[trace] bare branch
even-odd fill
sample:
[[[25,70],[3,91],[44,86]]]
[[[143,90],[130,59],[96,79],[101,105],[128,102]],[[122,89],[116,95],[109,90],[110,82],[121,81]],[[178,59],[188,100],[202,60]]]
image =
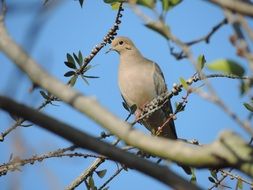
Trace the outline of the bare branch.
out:
[[[147,117],[156,111],[160,109],[167,103],[169,99],[176,95],[178,95],[178,93],[182,91],[183,85],[181,84],[173,84],[173,88],[171,90],[164,93],[157,97],[147,104],[145,106],[140,117],[139,116],[138,120],[142,120],[143,118]],[[212,95],[212,94],[205,93],[201,91],[197,88],[194,92],[199,94],[202,97],[216,104],[220,107],[235,121],[242,126],[247,132],[253,136],[253,131],[248,122],[244,121],[243,121],[231,110],[218,98],[217,97]],[[186,80],[187,85],[192,85],[193,82],[195,82],[209,78],[215,78],[222,77],[226,78],[235,79],[252,80],[252,78],[245,76],[241,77],[233,75],[216,74],[213,74],[205,76],[205,78],[201,78],[201,76],[195,75],[192,77]],[[132,125],[136,123],[138,121],[136,121],[132,123]]]
[[[227,24],[227,20],[225,17],[224,19],[212,28],[211,31],[204,36],[199,38],[200,39],[193,40],[189,42],[184,43],[189,46],[190,46],[203,41],[206,43],[209,43],[210,39],[216,31],[217,31],[223,26],[226,24]]]
[[[55,151],[50,152],[42,155],[41,156],[35,155],[30,158],[26,159],[15,158],[13,159],[9,162],[5,164],[0,165],[0,176],[2,175],[6,175],[8,171],[12,171],[19,170],[19,167],[28,164],[33,164],[37,161],[40,162],[46,159],[50,158],[67,156],[70,157],[76,156],[81,157],[93,157],[96,155],[91,155],[79,153],[71,153],[67,154],[64,152],[68,151],[72,151],[77,147],[73,146],[69,146],[71,147],[59,149]]]
[[[208,148],[203,151],[194,149],[187,150],[191,147],[187,147],[179,141],[174,145],[169,143],[175,143],[168,140],[147,136],[140,132],[131,129],[131,127],[127,124],[113,115],[101,106],[92,98],[85,97],[71,88],[59,82],[54,78],[41,70],[37,64],[22,51],[8,36],[4,28],[0,26],[0,47],[19,67],[25,71],[34,82],[46,89],[52,94],[58,97],[62,100],[71,105],[80,111],[86,114],[95,121],[123,140],[130,145],[135,146],[148,152],[164,158],[170,159],[176,162],[197,167],[202,167],[206,164],[209,165],[216,164],[210,167],[217,167],[217,163],[222,164],[216,160],[218,159],[208,154],[213,155]],[[202,158],[202,163],[198,161],[197,164],[193,158],[193,154],[197,159]],[[209,163],[203,163],[207,155],[209,155]],[[167,147],[172,147],[176,150],[165,151]],[[229,139],[236,142],[237,140],[230,138]],[[229,157],[234,155],[227,154],[229,160]],[[221,154],[225,154],[220,148]],[[191,155],[186,154],[191,152]],[[217,148],[214,149],[218,152]]]
[[[123,7],[122,9],[123,3],[121,3],[118,10],[113,27],[110,29],[103,39],[103,41],[99,44],[94,47],[89,55],[85,58],[84,59],[84,63],[82,67],[77,71],[77,74],[83,74],[84,70],[87,65],[106,44],[111,43],[111,42],[117,34],[118,33],[116,33],[119,28],[120,22],[121,24],[122,11],[124,11]]]
[[[150,17],[146,16],[144,17],[145,14],[141,12],[142,16],[141,18],[144,19],[144,22],[152,22],[150,23],[156,26],[156,30],[164,31],[162,35],[166,35],[166,38],[170,40],[180,47],[182,51],[179,55],[175,54],[178,58],[181,57],[187,57],[189,60],[193,65],[201,79],[203,79],[207,88],[211,97],[213,97],[214,103],[218,106],[232,118],[241,127],[245,130],[252,136],[253,136],[253,131],[249,123],[250,122],[243,121],[220,99],[213,87],[209,82],[208,80],[204,80],[205,79],[207,79],[205,75],[200,69],[197,65],[197,62],[193,55],[191,50],[189,46],[183,42],[178,38],[170,31],[165,23],[161,20],[155,21],[156,22],[150,21]],[[171,94],[168,98],[169,98],[173,97],[172,96]],[[175,93],[172,91],[173,95],[178,93]],[[160,98],[154,98],[156,99],[154,100],[158,99]]]
[[[218,170],[222,173],[220,174],[225,177],[228,176],[231,178],[241,180],[245,183],[249,185],[253,186],[253,181],[249,181],[243,178],[238,175],[233,173],[229,170],[230,171],[224,170]]]
[[[4,27],[0,24],[0,49],[15,63],[37,84],[48,90],[52,94],[74,107],[78,110],[86,114],[100,125],[106,128],[111,132],[129,144],[137,147],[152,154],[178,162],[179,164],[190,165],[194,167],[203,167],[207,166],[213,168],[231,166],[235,167],[250,175],[253,175],[253,171],[248,169],[251,167],[252,158],[248,157],[251,149],[245,145],[244,141],[236,135],[228,132],[223,134],[218,141],[208,146],[195,148],[190,147],[184,143],[145,135],[142,133],[132,129],[129,125],[122,121],[102,107],[92,98],[85,97],[73,89],[63,84],[45,72],[19,47],[9,37]],[[56,123],[47,117],[45,119],[41,119],[40,124],[51,129],[54,132],[77,143],[80,146],[87,148],[87,144],[82,139],[90,140],[95,143],[89,144],[89,148],[102,154],[107,156],[112,153],[114,154],[113,159],[147,173],[144,166],[137,168],[135,159],[130,161],[125,158],[133,159],[132,155],[123,151],[121,155],[111,151],[116,149],[104,143],[105,148],[102,148],[101,141],[98,147],[94,147],[98,142],[79,131],[71,128],[61,123],[56,127],[52,127]],[[1,106],[7,109],[13,109],[10,111],[39,124],[35,116],[24,112],[18,109],[17,110],[16,104],[11,106],[9,105],[10,101],[2,97]],[[149,170],[149,175],[155,176],[160,179],[161,172],[167,171],[163,167],[159,168],[159,173],[154,173],[156,166],[140,159],[141,164],[148,165]],[[166,179],[169,175],[163,175],[162,179],[164,183],[169,184],[170,180],[175,178]],[[237,164],[238,158],[240,161],[240,165]],[[236,154],[233,153],[238,151],[243,151]],[[215,155],[220,155],[221,160]],[[53,123],[48,124],[49,120]],[[43,114],[39,113],[37,114],[41,116]],[[170,150],[166,149],[171,146]]]
[[[253,36],[252,32],[251,30],[248,30],[247,25],[243,19],[242,16],[232,13],[231,11],[225,10],[225,14],[229,22],[230,22],[235,33],[235,39],[231,40],[232,44],[236,47],[237,52],[237,56],[238,55],[245,58],[248,61],[249,67],[251,70],[252,73],[253,71],[253,55],[250,51],[250,47],[247,43],[245,36],[242,30],[242,26],[246,27],[246,31],[250,32],[251,31],[251,33],[247,33],[250,35],[252,34]]]
[[[161,166],[147,160],[141,158],[130,153],[126,152],[107,143],[101,141],[84,133],[83,132],[68,125],[52,118],[46,115],[24,105],[18,104],[11,100],[0,96],[0,107],[5,110],[13,114],[19,115],[24,118],[31,121],[52,132],[59,135],[64,138],[70,141],[79,147],[91,150],[108,157],[125,165],[130,168],[135,169],[144,173],[162,182],[167,185],[172,187],[176,189],[201,189],[196,186],[186,181],[182,178],[164,166]],[[166,142],[166,139],[158,139],[157,146],[160,140]],[[177,144],[182,142],[171,142]],[[165,147],[168,147],[167,143]],[[233,138],[228,138],[233,140]],[[152,138],[147,136],[145,137]]]
[[[229,10],[237,12],[243,15],[244,15],[248,16],[253,17],[253,7],[252,3],[243,1],[227,0],[209,0],[208,2],[215,4],[223,8],[229,9]]]
[[[77,178],[72,181],[70,185],[67,185],[69,186],[64,189],[68,190],[70,190],[74,189],[78,186],[90,176],[91,176],[94,171],[105,161],[105,157],[101,156],[101,157],[96,159],[89,167],[84,170],[85,171],[81,173]],[[113,146],[116,146],[120,141],[118,138],[113,144]],[[103,136],[106,137],[108,136]],[[101,138],[103,138],[102,136]]]
[[[76,178],[69,186],[64,189],[67,190],[73,190],[77,187],[90,176],[93,172],[94,171],[98,168],[98,166],[104,162],[106,160],[103,158],[98,158],[86,169],[85,170],[85,171],[81,173],[81,175]]]
[[[4,141],[4,140],[7,135],[18,127],[22,125],[23,122],[24,124],[25,120],[21,118],[18,118],[14,124],[10,127],[0,134],[0,141]],[[42,109],[52,102],[55,98],[54,99],[53,97],[49,99],[44,101],[37,109],[37,110],[41,110]]]
[[[125,9],[122,8],[123,3],[121,3],[119,7],[117,15],[113,26],[106,35],[103,40],[100,44],[95,46],[95,48],[91,51],[90,55],[85,58],[84,61],[83,67],[79,68],[81,69],[77,71],[78,73],[82,74],[83,71],[85,67],[94,57],[106,44],[111,42],[111,41],[117,33],[116,32],[119,28],[119,24],[121,23],[120,19],[122,16],[121,12]],[[7,136],[10,132],[14,130],[24,122],[26,120],[20,119],[18,119],[12,126],[0,134],[0,141],[4,141],[5,136]],[[3,25],[3,20],[6,13],[6,5],[4,0],[2,0],[2,13],[0,16],[0,21]],[[42,105],[38,107],[38,110],[40,110],[46,106],[48,104],[55,100],[54,96],[53,98],[52,96],[50,100],[45,100],[45,101]]]

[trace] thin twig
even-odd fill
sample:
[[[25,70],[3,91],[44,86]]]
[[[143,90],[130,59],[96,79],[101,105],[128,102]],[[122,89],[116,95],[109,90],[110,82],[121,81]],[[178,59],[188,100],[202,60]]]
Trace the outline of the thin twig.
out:
[[[103,39],[103,42],[102,42],[94,47],[96,48],[93,48],[89,56],[87,56],[84,60],[83,68],[82,66],[77,72],[77,74],[82,74],[84,70],[87,65],[93,58],[107,43],[111,43],[111,42],[117,34],[116,32],[119,28],[119,24],[121,23],[120,17],[121,19],[122,15],[121,13],[124,9],[122,8],[123,4],[124,3],[121,3],[118,10],[113,27],[110,29]],[[83,172],[73,181],[71,183],[67,188],[66,186],[66,190],[70,190],[75,188],[81,184],[81,183],[87,179],[87,177],[91,175],[104,161],[104,159],[102,158],[97,158],[92,164],[92,165]],[[116,147],[116,144],[120,141],[119,138],[114,144]],[[102,136],[105,137],[105,135]]]
[[[160,109],[166,104],[168,100],[174,96],[178,95],[178,93],[182,91],[183,85],[181,84],[173,84],[173,88],[171,90],[164,93],[157,97],[147,104],[145,106],[140,117],[135,121],[130,124],[133,125],[144,118],[149,116],[156,111]],[[223,77],[221,78],[237,79],[246,80],[250,80],[253,78],[246,76],[239,76],[228,74],[209,74],[211,75],[206,75],[205,78],[218,78]],[[193,75],[193,76],[186,80],[187,85],[192,85],[192,84],[204,79],[197,75]]]
[[[227,24],[227,18],[224,18],[223,20],[216,25],[214,26],[213,27],[210,32],[209,32],[205,35],[204,36],[194,40],[185,43],[186,45],[191,46],[195,44],[199,43],[203,41],[206,43],[209,43],[210,39],[216,31],[217,31],[223,26],[226,24]]]
[[[0,134],[0,141],[4,141],[4,139],[9,133],[17,128],[17,127],[22,125],[25,121],[23,118],[18,118],[14,124],[3,132],[1,133]],[[39,110],[40,110],[47,106],[47,105],[52,103],[52,100],[53,102],[55,98],[52,97],[52,98],[46,100],[36,109]]]
[[[244,25],[247,29],[245,22],[243,22],[242,17],[242,15],[240,20],[240,15],[235,14],[232,12],[228,10],[224,10],[225,14],[229,22],[230,22],[235,33],[235,39],[231,40],[232,44],[236,47],[237,53],[237,55],[242,57],[246,59],[249,65],[251,72],[253,72],[253,55],[250,51],[250,47],[247,43],[247,41],[245,35],[242,30],[242,25]]]
[[[105,160],[104,158],[97,158],[91,165],[74,180],[71,183],[71,184],[66,187],[65,190],[72,190],[76,188],[77,187],[89,177]]]
[[[122,12],[124,9],[122,8],[123,4],[122,2],[119,6],[119,8],[115,19],[114,24],[108,32],[103,39],[103,41],[99,44],[94,47],[89,55],[85,58],[84,59],[84,63],[82,67],[80,67],[80,68],[77,72],[78,75],[83,74],[85,68],[89,63],[103,47],[107,45],[105,44],[111,43],[111,42],[117,34],[117,30],[119,30],[119,26],[121,22]]]
[[[95,48],[93,48],[89,56],[88,56],[84,59],[84,63],[86,63],[82,65],[85,67],[81,67],[77,72],[81,74],[87,65],[102,48],[103,48],[108,42],[109,44],[116,34],[116,32],[119,28],[119,24],[121,23],[120,19],[122,16],[121,12],[125,9],[122,8],[122,3],[121,3],[113,26],[106,35],[103,40],[100,44],[95,46]],[[23,119],[18,119],[12,126],[0,134],[0,141],[4,141],[5,136],[7,136],[10,132],[14,130],[24,122],[26,121]],[[47,100],[38,108],[37,109],[39,110],[43,108],[48,104],[55,100],[55,97],[50,97],[51,100]],[[2,0],[2,18],[5,14],[6,10],[6,6],[4,2],[4,0]]]
[[[224,177],[228,176],[232,179],[235,179],[240,180],[245,183],[253,187],[253,181],[249,181],[243,178],[236,174],[231,173],[230,169],[229,171],[225,170],[219,170]]]
[[[240,13],[240,14],[248,16],[253,17],[253,6],[251,2],[240,1],[228,0],[209,0],[208,2],[215,4],[219,6],[224,9],[225,8],[230,10],[233,11]]]
[[[91,176],[96,169],[105,161],[105,157],[104,156],[100,156],[102,157],[97,158],[88,168],[84,170],[85,171],[81,173],[76,179],[71,182],[71,184],[66,187],[65,190],[72,190],[76,188],[77,187],[90,176]],[[118,139],[112,144],[115,146],[121,141]]]
[[[247,33],[251,40],[252,42],[253,40],[253,32],[252,27],[251,29],[247,21],[242,15],[238,15],[238,18],[237,18],[243,28]]]
[[[222,177],[217,181],[216,181],[214,185],[209,188],[207,189],[209,190],[213,190],[211,189],[215,188],[223,182],[221,181],[224,181],[228,175],[226,174],[222,175]],[[231,174],[231,173],[233,169],[234,168],[231,168],[227,171],[222,173],[226,173],[227,172]],[[249,142],[248,144],[251,145],[253,142],[253,137],[252,137]],[[218,170],[221,172],[226,170],[220,170],[222,169]],[[252,187],[253,186],[253,182],[251,182]],[[242,179],[241,177],[240,179]]]
[[[76,156],[81,157],[94,157],[95,155],[84,154],[80,153],[76,153],[70,154],[72,153],[66,154],[64,153],[67,151],[72,151],[77,147],[73,145],[74,146],[72,146],[65,148],[57,149],[59,150],[49,152],[40,156],[35,155],[30,158],[26,159],[21,159],[17,157],[13,159],[9,162],[5,164],[0,165],[0,176],[7,174],[8,173],[6,172],[19,170],[19,167],[28,164],[33,164],[37,161],[40,162],[44,160],[45,159],[57,157],[72,157]]]

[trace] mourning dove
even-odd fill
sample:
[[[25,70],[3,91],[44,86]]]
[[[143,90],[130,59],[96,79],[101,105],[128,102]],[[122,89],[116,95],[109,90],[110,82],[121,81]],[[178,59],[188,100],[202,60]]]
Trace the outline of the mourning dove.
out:
[[[121,93],[123,98],[129,107],[136,105],[137,109],[135,113],[138,116],[144,106],[152,100],[166,91],[167,89],[164,77],[162,72],[158,65],[154,62],[143,57],[139,50],[135,46],[133,42],[127,37],[116,37],[112,42],[110,51],[111,49],[119,53],[120,57],[119,71],[118,76],[118,82]],[[153,134],[157,134],[158,127],[159,129],[160,127],[158,135],[162,137],[173,139],[177,139],[177,136],[175,128],[173,119],[169,119],[172,109],[170,101],[150,116],[142,120],[141,123]],[[190,174],[192,170],[188,167],[182,166],[186,173]]]

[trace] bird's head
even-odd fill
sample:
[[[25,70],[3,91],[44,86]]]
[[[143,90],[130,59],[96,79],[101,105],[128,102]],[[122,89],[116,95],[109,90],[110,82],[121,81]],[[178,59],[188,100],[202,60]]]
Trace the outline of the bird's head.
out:
[[[133,43],[129,38],[125,37],[117,37],[112,41],[111,46],[111,47],[108,52],[111,51],[115,51],[119,53],[120,54],[130,51],[134,49],[136,49],[134,44]]]

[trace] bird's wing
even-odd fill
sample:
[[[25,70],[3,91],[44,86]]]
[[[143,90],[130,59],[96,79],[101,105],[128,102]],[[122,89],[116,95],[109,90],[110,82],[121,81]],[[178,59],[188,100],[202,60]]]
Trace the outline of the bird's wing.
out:
[[[164,76],[158,64],[157,64],[153,62],[154,68],[153,75],[153,79],[155,88],[157,95],[160,95],[166,91],[167,89]]]
[[[172,112],[172,107],[170,101],[170,99],[161,109],[152,114],[149,118],[145,120],[145,122],[149,129],[151,128],[156,131],[158,127],[160,127],[165,123],[166,123],[164,127],[163,126],[161,134],[160,136],[168,137],[173,139],[177,139],[177,136],[173,119],[171,118],[168,122],[167,120],[169,119],[170,115]],[[153,64],[153,80],[157,96],[162,94],[162,93],[166,92],[167,89],[164,76],[158,64],[154,63]]]

